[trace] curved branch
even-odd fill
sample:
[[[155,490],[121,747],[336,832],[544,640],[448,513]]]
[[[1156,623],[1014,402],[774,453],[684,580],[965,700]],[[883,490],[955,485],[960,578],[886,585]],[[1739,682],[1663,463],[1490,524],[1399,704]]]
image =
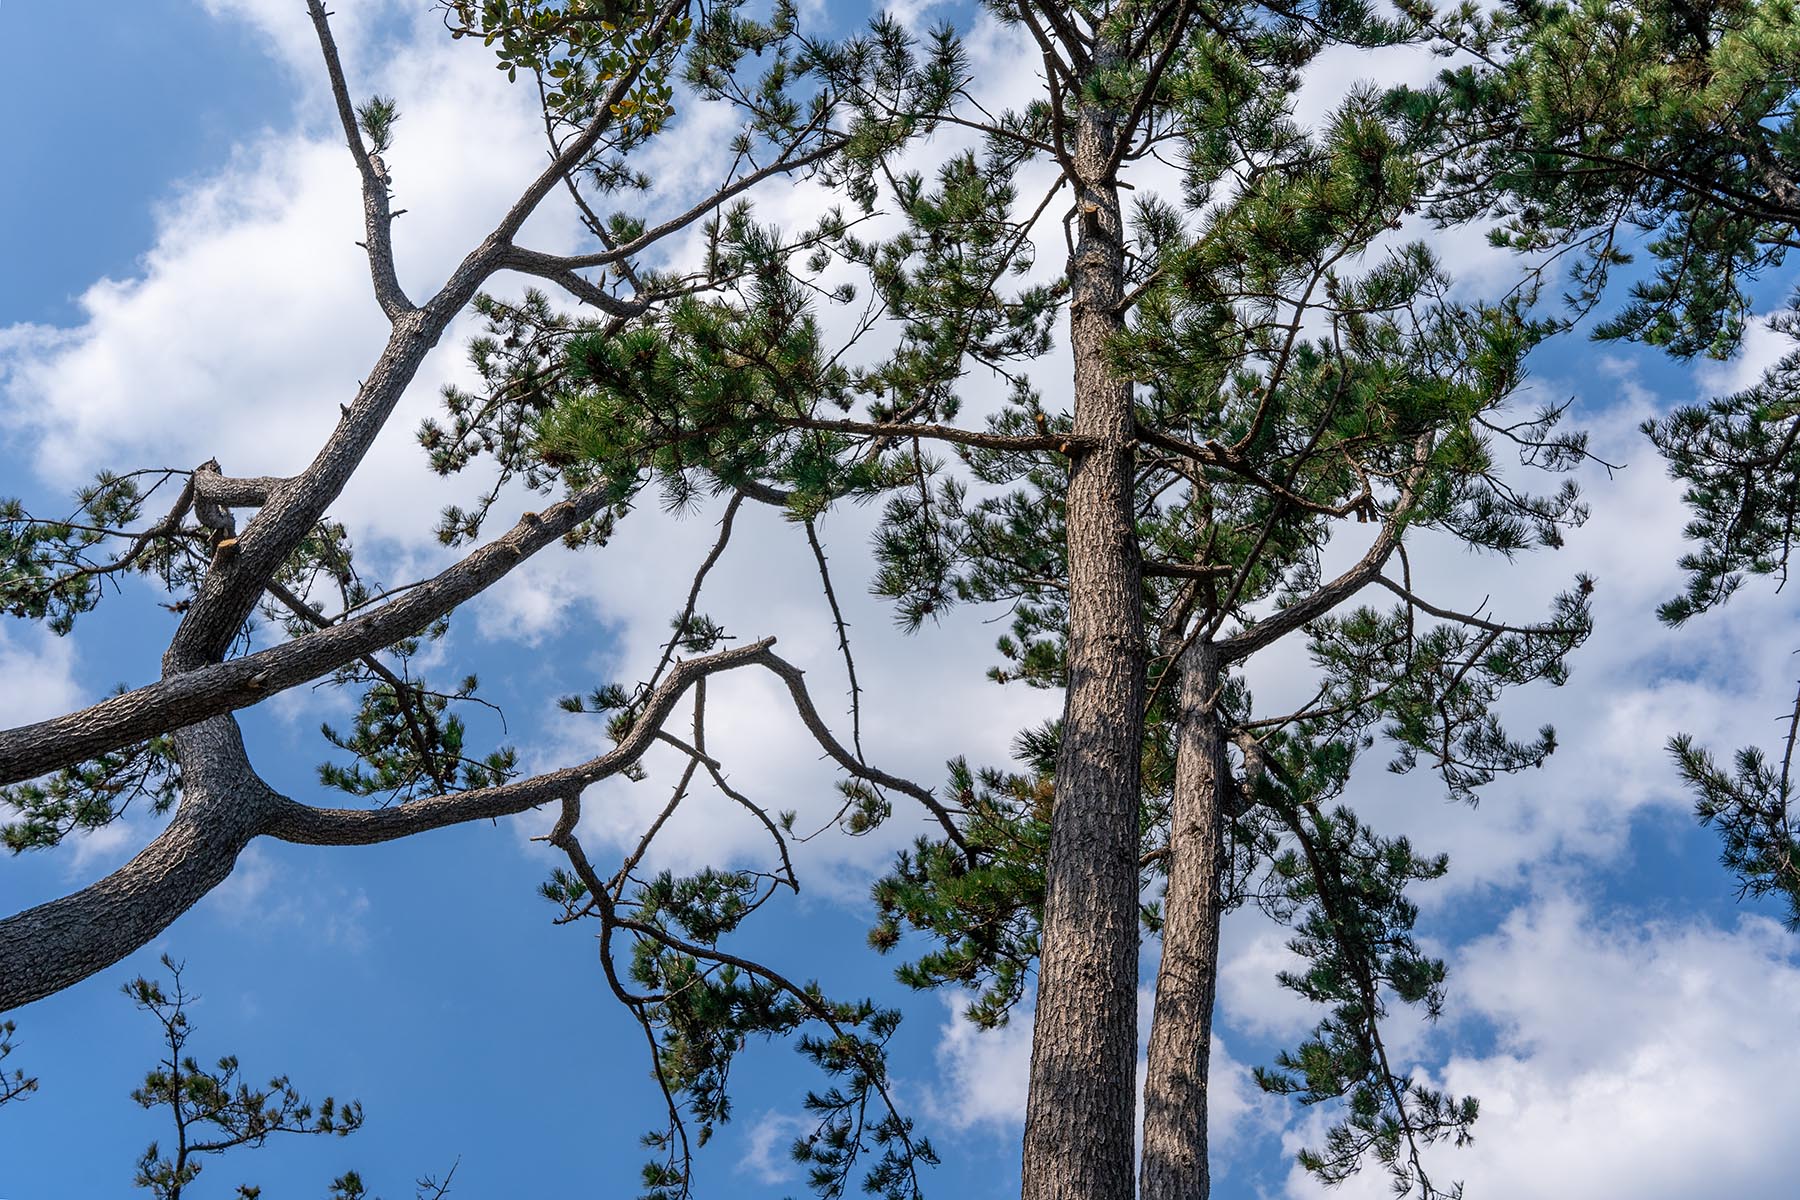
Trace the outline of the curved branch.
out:
[[[578,273],[569,259],[514,246],[507,249],[499,259],[499,266],[555,283],[575,298],[610,316],[627,318],[641,315],[650,309],[648,302],[623,300]]]
[[[1421,437],[1415,445],[1414,467],[1403,490],[1373,543],[1358,562],[1329,583],[1237,634],[1218,643],[1225,664],[1241,661],[1273,642],[1325,614],[1375,580],[1400,543],[1400,537],[1428,464],[1431,445],[1429,437]]]
[[[803,722],[824,751],[851,775],[904,794],[918,801],[937,819],[950,841],[971,858],[973,853],[955,823],[953,815],[930,791],[913,782],[865,764],[838,741],[820,715],[806,688],[802,669],[766,650],[758,657],[762,664],[779,676],[787,686]]]
[[[217,716],[175,733],[175,752],[183,770],[184,796],[174,820],[131,861],[87,888],[0,921],[0,1012],[51,995],[109,966],[142,947],[229,876],[239,854],[257,835],[307,845],[370,845],[473,820],[513,814],[556,799],[572,800],[587,785],[619,772],[642,757],[684,691],[709,674],[762,661],[774,639],[676,664],[628,735],[612,751],[576,766],[502,786],[426,799],[375,810],[321,809],[281,796],[259,778],[248,759],[236,721]]]
[[[1555,625],[1517,626],[1492,621],[1473,614],[1460,612],[1435,605],[1418,596],[1408,588],[1384,575],[1378,574],[1370,581],[1391,591],[1411,607],[1435,617],[1495,634],[1531,635],[1552,632]]]
[[[707,675],[761,661],[774,638],[676,664],[651,696],[629,734],[610,751],[578,765],[494,787],[412,801],[382,809],[326,809],[286,800],[273,815],[264,832],[282,841],[312,845],[363,845],[376,844],[468,821],[511,815],[572,795],[638,761],[660,733],[662,724],[685,691]]]
[[[174,751],[184,770],[184,798],[169,825],[128,863],[87,888],[0,920],[0,1012],[46,997],[107,968],[143,946],[229,876],[241,851],[257,834],[276,804],[285,802],[251,770],[235,720],[219,716],[174,734]]]
[[[1241,661],[1290,632],[1328,613],[1377,577],[1398,543],[1400,521],[1388,520],[1368,550],[1358,562],[1335,579],[1237,634],[1218,643],[1224,662],[1229,663]]]

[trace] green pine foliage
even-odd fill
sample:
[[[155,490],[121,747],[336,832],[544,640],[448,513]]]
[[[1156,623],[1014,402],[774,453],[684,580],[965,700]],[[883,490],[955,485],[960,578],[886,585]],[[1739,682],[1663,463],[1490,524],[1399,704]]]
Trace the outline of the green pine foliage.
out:
[[[61,636],[72,631],[78,618],[99,604],[107,584],[134,575],[149,576],[171,593],[191,589],[204,566],[209,537],[206,529],[181,524],[192,501],[187,490],[173,482],[190,472],[145,470],[119,474],[102,471],[93,483],[77,490],[72,511],[61,519],[34,518],[16,498],[0,498],[0,607],[13,617],[41,621]],[[160,492],[180,491],[172,518],[146,525],[146,509]]]
[[[15,1068],[10,1073],[0,1068],[0,1105],[19,1099],[36,1090],[38,1085],[38,1079],[26,1075],[22,1069]],[[10,1020],[0,1022],[0,1063],[13,1054],[16,1048],[13,1038],[16,1032],[16,1024]]]
[[[0,840],[12,854],[54,847],[71,834],[99,829],[121,817],[136,800],[146,803],[154,816],[166,815],[181,795],[181,775],[167,736],[158,736],[117,751],[111,751],[41,779],[0,788],[0,809],[10,816],[0,827]]]
[[[807,1166],[811,1184],[822,1197],[840,1197],[854,1183],[885,1200],[914,1200],[923,1194],[920,1171],[938,1161],[930,1143],[895,1104],[887,1071],[886,1047],[899,1025],[900,1013],[865,1001],[833,1001],[814,983],[797,984],[765,965],[737,956],[719,944],[789,881],[757,872],[707,869],[685,877],[665,871],[633,884],[628,863],[609,884],[558,868],[542,888],[544,896],[562,909],[566,921],[599,914],[608,981],[616,997],[637,1018],[654,1050],[653,1074],[667,1102],[668,1123],[644,1135],[643,1144],[656,1155],[642,1167],[643,1195],[650,1200],[676,1200],[692,1193],[692,1158],[732,1116],[730,1077],[738,1058],[751,1042],[788,1039],[831,1083],[803,1099],[816,1124],[792,1144],[793,1159]],[[620,972],[611,948],[614,938],[630,940],[625,970]]]
[[[989,4],[1002,22],[1057,21],[1127,50],[1107,67],[1060,73],[1016,112],[975,111],[964,50],[947,28],[917,39],[890,17],[837,41],[803,32],[797,4],[714,3],[688,15],[614,0],[454,0],[444,6],[452,34],[486,44],[501,71],[542,84],[548,135],[561,148],[604,118],[570,190],[598,254],[559,282],[589,306],[571,314],[540,291],[473,301],[486,329],[468,348],[475,374],[416,435],[436,472],[479,475],[472,498],[443,512],[437,536],[451,548],[477,540],[501,496],[601,487],[604,505],[567,543],[599,547],[648,500],[680,513],[727,496],[723,529],[648,679],[565,699],[568,712],[601,714],[615,742],[633,736],[676,655],[714,652],[733,636],[696,606],[741,501],[775,504],[807,532],[854,676],[813,520],[843,502],[880,504],[875,585],[910,631],[962,603],[1009,608],[991,679],[1056,690],[1068,684],[1066,488],[1084,447],[1031,374],[1067,312],[1068,278],[1038,269],[1069,197],[1033,174],[1067,157],[1068,114],[1085,103],[1145,115],[1137,156],[1178,166],[1174,195],[1134,192],[1125,256],[1126,326],[1108,353],[1135,391],[1138,471],[1128,503],[1143,562],[1142,929],[1161,928],[1176,747],[1191,720],[1216,722],[1232,761],[1217,836],[1224,907],[1255,906],[1287,929],[1302,965],[1280,981],[1320,1007],[1314,1033],[1258,1075],[1267,1089],[1336,1109],[1325,1144],[1300,1161],[1334,1183],[1371,1158],[1429,1196],[1420,1147],[1468,1138],[1477,1104],[1422,1087],[1386,1055],[1384,1022],[1441,1011],[1446,968],[1417,943],[1411,886],[1440,878],[1448,864],[1371,828],[1343,800],[1355,770],[1379,745],[1391,771],[1431,770],[1453,799],[1546,761],[1555,732],[1513,735],[1495,715],[1509,688],[1561,681],[1590,627],[1591,582],[1581,576],[1531,624],[1463,610],[1416,589],[1407,547],[1434,543],[1508,558],[1557,545],[1587,513],[1572,482],[1532,491],[1533,472],[1566,472],[1588,453],[1559,410],[1512,411],[1530,350],[1565,323],[1537,312],[1535,283],[1489,303],[1458,298],[1432,253],[1395,235],[1420,210],[1449,223],[1497,217],[1499,241],[1541,254],[1575,249],[1574,303],[1595,304],[1636,230],[1654,262],[1602,333],[1717,354],[1741,335],[1748,285],[1791,244],[1791,4],[1513,6],[1437,16],[1418,3],[1188,6],[1153,3]],[[665,818],[702,774],[768,826],[780,864],[655,874],[641,866],[662,817],[608,879],[573,838],[574,806],[549,840],[570,859],[543,887],[563,922],[595,922],[608,987],[642,1027],[667,1119],[646,1135],[645,1196],[678,1200],[694,1190],[693,1153],[732,1118],[732,1072],[751,1043],[789,1041],[826,1080],[804,1103],[817,1122],[793,1147],[819,1194],[917,1198],[935,1151],[897,1104],[886,1060],[898,1013],[826,993],[730,948],[746,922],[797,879],[787,853],[792,827],[733,791],[705,745],[702,700]],[[970,1019],[997,1027],[1028,994],[1037,956],[1060,724],[1022,731],[1010,769],[951,761],[944,835],[918,839],[875,887],[874,947],[899,955],[905,984],[971,990]],[[59,522],[0,507],[0,603],[66,632],[117,574],[149,575],[181,608],[221,541],[214,525],[148,517],[152,484],[106,476]],[[1727,596],[1737,576],[1785,567],[1796,425],[1783,380],[1657,430],[1701,511],[1692,610]],[[397,803],[505,782],[517,769],[511,749],[476,750],[463,716],[478,681],[433,687],[417,665],[442,623],[337,672],[359,701],[319,778],[331,789]],[[843,201],[806,229],[765,225],[732,183],[703,221],[697,262],[653,256],[661,228],[633,210],[651,184],[632,158],[691,101],[727,106],[741,122],[730,179],[796,160]],[[15,852],[107,823],[138,795],[162,811],[179,795],[179,772],[153,741],[0,794]],[[1427,91],[1353,89],[1316,130],[1293,121],[1292,98],[1323,50],[1434,38],[1475,56]],[[1792,877],[1787,772],[1745,760],[1728,776],[1697,752],[1689,766],[1748,879]],[[142,1094],[227,1131],[343,1132],[347,1114],[184,1063],[179,1046]],[[390,593],[360,573],[343,527],[323,520],[273,580],[262,616],[296,637],[361,611]],[[1303,646],[1316,688],[1298,709],[1257,704],[1247,664],[1281,640]],[[891,817],[890,788],[845,780],[838,826],[864,834]],[[1222,656],[1216,698],[1199,718],[1176,700],[1195,646]],[[919,171],[900,152],[953,121],[982,130],[975,144]],[[396,102],[376,96],[355,112],[369,149],[385,153],[400,129]],[[144,1177],[174,1196],[198,1163],[151,1149]],[[179,977],[172,997],[139,980],[138,1001],[185,1038]],[[1340,588],[1330,565],[1343,547],[1372,548],[1374,572]],[[847,345],[828,340],[825,306],[861,311]],[[1732,482],[1747,460],[1769,467],[1773,500]],[[353,1171],[332,1184],[345,1200],[366,1193]]]
[[[184,988],[182,966],[165,955],[161,960],[170,977],[169,985],[141,976],[124,985],[123,992],[139,1010],[149,1013],[160,1025],[166,1055],[130,1095],[144,1109],[165,1110],[174,1128],[171,1148],[153,1141],[139,1158],[135,1183],[160,1200],[178,1200],[200,1175],[208,1160],[242,1147],[258,1147],[279,1133],[344,1137],[359,1130],[363,1122],[363,1108],[355,1100],[341,1105],[329,1096],[316,1105],[302,1097],[285,1076],[276,1076],[261,1088],[243,1080],[236,1056],[223,1056],[210,1068],[203,1067],[187,1049],[194,1030],[187,1008],[199,998]],[[242,1184],[235,1194],[247,1200],[261,1193],[257,1187]]]
[[[1113,354],[1137,386],[1142,463],[1135,506],[1153,646],[1142,811],[1145,927],[1155,930],[1176,733],[1175,666],[1194,641],[1259,643],[1258,625],[1296,604],[1316,614],[1297,625],[1319,673],[1319,695],[1297,713],[1259,713],[1233,664],[1224,712],[1243,778],[1223,834],[1230,903],[1256,902],[1291,927],[1310,970],[1287,981],[1328,1009],[1316,1036],[1265,1079],[1308,1102],[1342,1101],[1344,1117],[1310,1167],[1333,1179],[1369,1155],[1429,1193],[1416,1148],[1442,1137],[1465,1138],[1476,1107],[1415,1086],[1374,1050],[1393,1001],[1435,1014],[1442,967],[1415,948],[1405,887],[1444,869],[1323,804],[1379,735],[1393,745],[1393,770],[1428,764],[1459,799],[1501,775],[1540,765],[1556,746],[1552,731],[1514,739],[1494,717],[1505,688],[1566,677],[1565,657],[1587,636],[1590,583],[1580,577],[1541,622],[1522,626],[1438,606],[1412,593],[1403,544],[1431,536],[1504,557],[1555,545],[1586,512],[1571,482],[1540,496],[1519,485],[1526,470],[1567,471],[1587,454],[1555,409],[1519,417],[1506,411],[1530,349],[1557,325],[1531,317],[1529,294],[1488,305],[1456,302],[1430,253],[1387,236],[1428,197],[1430,141],[1371,90],[1354,91],[1320,131],[1299,129],[1286,106],[1304,65],[1329,43],[1385,44],[1423,35],[1423,23],[1352,6],[1303,20],[1242,9],[1193,34],[1149,97],[1187,169],[1178,198],[1139,197],[1127,267],[1134,316]],[[722,492],[774,501],[802,522],[843,501],[883,500],[875,583],[910,630],[960,603],[1007,603],[1014,617],[991,677],[1056,689],[1065,683],[1064,489],[1073,455],[1068,413],[1048,411],[1028,372],[1062,313],[1066,283],[1018,284],[1034,263],[1033,221],[1056,197],[1021,196],[1017,180],[1056,135],[1054,103],[987,115],[984,143],[925,175],[892,175],[882,196],[902,228],[877,238],[861,228],[876,199],[872,175],[845,180],[852,207],[792,234],[759,226],[747,207],[728,209],[709,225],[704,293],[677,296],[641,320],[570,322],[533,296],[517,307],[489,305],[490,336],[475,346],[484,394],[450,397],[451,424],[423,434],[449,470],[485,453],[528,483],[610,483],[621,516],[652,483],[672,510]],[[1035,958],[1058,728],[1023,734],[1018,772],[951,765],[955,837],[921,839],[877,886],[876,947],[908,951],[900,978],[916,987],[969,986],[972,1020],[993,1027],[1023,998]],[[701,1015],[640,1007],[654,1042],[682,1046],[702,1068],[663,1078],[705,1130],[726,1117],[719,1048],[752,1029],[782,1032],[794,1017],[736,975]],[[1365,531],[1397,541],[1399,572],[1371,581],[1399,601],[1385,610],[1326,592],[1325,546]],[[861,275],[897,337],[894,350],[860,362],[823,339],[817,307],[855,302]],[[981,428],[940,437],[960,413],[971,370],[1007,380],[1006,402]],[[960,53],[942,37],[898,85],[943,97],[959,83]],[[622,929],[621,900],[569,876],[551,884],[552,898]],[[646,1180],[672,1194],[688,1185],[684,1142]],[[1130,96],[1146,80],[1140,63],[1085,85]],[[631,693],[616,688],[593,698],[621,711],[615,730],[629,729]],[[879,802],[849,821],[854,833],[885,815]],[[683,964],[666,940],[638,954]],[[1308,801],[1277,799],[1306,778]],[[1295,781],[1269,784],[1289,758]]]
[[[1430,210],[1443,221],[1494,220],[1493,239],[1549,263],[1571,260],[1569,301],[1576,314],[1607,305],[1607,282],[1619,271],[1629,276],[1624,301],[1603,314],[1592,336],[1641,340],[1679,357],[1729,357],[1741,347],[1759,285],[1771,279],[1800,240],[1800,74],[1800,12],[1790,0],[1728,0],[1720,3],[1546,4],[1534,0],[1484,12],[1467,8],[1441,26],[1445,47],[1474,55],[1428,90],[1395,92],[1388,103],[1404,124],[1443,147],[1443,170]],[[1643,431],[1684,486],[1693,549],[1680,559],[1688,587],[1658,610],[1664,622],[1677,626],[1725,602],[1748,577],[1786,578],[1800,470],[1800,353],[1788,348],[1754,386],[1647,422]],[[1669,743],[1677,768],[1695,795],[1696,815],[1722,835],[1724,864],[1739,878],[1742,894],[1779,896],[1800,920],[1800,873],[1794,869],[1795,822],[1788,815],[1794,739],[1789,737],[1776,765],[1760,749],[1741,750],[1730,772],[1685,734]],[[1777,337],[1793,339],[1800,322],[1792,300],[1770,320]]]
[[[1495,217],[1494,241],[1523,251],[1574,256],[1571,298],[1584,308],[1598,302],[1610,275],[1641,251],[1650,257],[1649,271],[1635,271],[1626,303],[1600,323],[1597,336],[1642,339],[1682,357],[1729,354],[1742,335],[1755,279],[1781,264],[1800,217],[1800,131],[1795,130],[1795,62],[1800,60],[1800,16],[1789,0],[1689,4],[1664,0],[1620,6],[1596,0],[1550,4],[1527,0],[1484,12],[1472,6],[1449,15],[1439,29],[1447,51],[1461,51],[1466,59],[1428,90],[1399,90],[1390,100],[1407,121],[1442,141],[1446,170],[1432,210],[1446,222]]]
[[[795,6],[777,3],[762,20],[732,4],[712,6],[694,28],[678,73],[699,99],[732,105],[746,120],[737,151],[747,163],[773,146],[800,154],[832,132],[843,144],[814,169],[847,200],[812,228],[786,232],[760,224],[747,202],[726,203],[703,224],[704,257],[685,273],[624,264],[618,272],[639,300],[606,318],[570,317],[535,290],[516,301],[477,299],[487,330],[469,348],[479,388],[445,392],[445,414],[422,425],[418,439],[445,475],[485,464],[495,475],[474,503],[445,511],[438,534],[448,546],[473,541],[502,487],[606,489],[606,509],[571,541],[598,545],[652,493],[660,508],[688,513],[719,492],[753,491],[801,524],[839,500],[883,495],[911,471],[894,452],[866,453],[866,438],[826,427],[864,398],[887,397],[876,420],[949,418],[962,354],[1042,349],[1047,302],[995,310],[979,325],[949,327],[968,305],[918,313],[907,352],[875,369],[847,367],[823,338],[815,304],[855,302],[855,288],[817,281],[832,264],[858,264],[892,302],[956,287],[993,296],[987,273],[1012,265],[983,223],[1011,202],[972,159],[946,171],[937,190],[906,176],[923,232],[916,247],[858,238],[895,151],[929,128],[967,78],[960,45],[943,30],[917,42],[888,17],[840,43],[801,35]],[[854,1186],[894,1200],[922,1195],[921,1175],[937,1155],[893,1097],[885,1055],[900,1015],[864,1001],[841,1001],[727,948],[740,924],[796,881],[785,851],[792,815],[768,825],[782,852],[778,871],[704,870],[684,878],[636,870],[656,826],[610,880],[598,876],[577,849],[542,889],[567,921],[598,920],[609,987],[644,1029],[668,1120],[645,1136],[644,1196],[668,1200],[692,1194],[694,1154],[732,1117],[731,1068],[752,1041],[788,1040],[826,1080],[803,1100],[815,1123],[792,1147],[815,1192],[834,1198]],[[630,736],[675,654],[708,654],[731,636],[696,606],[708,559],[650,677],[635,685],[609,683],[561,701],[566,712],[602,714],[615,741]],[[566,64],[560,88],[598,86],[593,46],[569,36],[551,51],[503,45],[503,65]],[[839,825],[851,835],[875,829],[893,809],[882,790],[846,779]],[[583,166],[595,191],[627,199],[650,182],[626,167],[622,142]],[[647,235],[641,219],[594,214],[589,227],[604,245],[629,246]],[[759,807],[731,790],[714,763],[696,756],[674,790],[671,809],[703,763],[720,791],[761,816]],[[598,8],[544,5],[530,18],[536,29],[568,34],[545,15]],[[367,720],[372,743],[386,732],[384,711]],[[698,721],[692,746],[705,753]]]

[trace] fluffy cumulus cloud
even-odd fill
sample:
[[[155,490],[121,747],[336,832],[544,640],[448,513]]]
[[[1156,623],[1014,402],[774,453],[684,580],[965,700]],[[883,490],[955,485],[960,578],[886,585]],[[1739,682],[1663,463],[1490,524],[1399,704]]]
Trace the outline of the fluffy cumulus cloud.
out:
[[[223,17],[247,19],[266,36],[266,50],[310,86],[301,87],[292,126],[248,135],[218,171],[179,183],[157,203],[157,235],[132,278],[98,280],[79,297],[83,322],[65,331],[28,327],[0,332],[0,404],[34,448],[34,465],[45,484],[63,490],[100,468],[139,464],[184,466],[214,455],[234,474],[292,474],[320,446],[383,344],[385,330],[369,287],[355,172],[318,84],[318,47],[301,5],[221,4],[213,6]],[[486,232],[542,161],[542,136],[523,90],[505,86],[477,47],[451,42],[431,22],[397,23],[396,6],[357,5],[339,29],[356,91],[399,96],[403,114],[390,165],[396,185],[396,255],[403,283],[421,299]],[[418,540],[451,492],[431,479],[409,434],[442,384],[460,372],[461,346],[473,327],[465,322],[446,336],[338,509],[358,534]],[[385,17],[384,37],[372,30]]]
[[[1791,1168],[1784,1150],[1800,1109],[1794,1083],[1800,1054],[1789,1033],[1800,1016],[1800,963],[1792,935],[1764,918],[1746,917],[1727,929],[1697,922],[1647,922],[1631,911],[1598,912],[1570,895],[1550,893],[1513,912],[1495,932],[1464,947],[1456,957],[1456,1007],[1470,1019],[1444,1033],[1452,1042],[1474,1035],[1477,1021],[1491,1030],[1491,1048],[1452,1051],[1433,1082],[1482,1100],[1477,1139],[1471,1147],[1434,1153],[1428,1163],[1439,1179],[1462,1178],[1473,1196],[1578,1196],[1594,1200],[1675,1200],[1698,1196],[1778,1196],[1791,1192]],[[1295,1172],[1287,1190],[1293,1196],[1374,1197],[1389,1194],[1379,1174],[1368,1174],[1330,1194]],[[1289,1135],[1290,1148],[1318,1134],[1309,1126]]]
[[[1571,680],[1561,689],[1538,684],[1507,697],[1500,713],[1517,737],[1548,723],[1556,728],[1559,748],[1543,768],[1494,782],[1475,811],[1443,801],[1444,790],[1424,764],[1408,777],[1383,773],[1384,746],[1377,741],[1347,798],[1380,829],[1409,834],[1423,850],[1450,853],[1451,875],[1420,895],[1428,906],[1493,885],[1518,885],[1549,862],[1592,864],[1608,861],[1624,849],[1637,816],[1685,812],[1690,803],[1662,748],[1671,735],[1685,731],[1722,750],[1758,739],[1791,703],[1794,673],[1783,638],[1788,600],[1770,587],[1748,586],[1726,612],[1699,617],[1680,630],[1665,629],[1655,618],[1656,606],[1681,590],[1686,517],[1679,483],[1670,479],[1638,427],[1670,403],[1688,401],[1709,381],[1662,383],[1662,394],[1650,393],[1633,362],[1597,354],[1587,375],[1541,379],[1519,402],[1522,410],[1539,399],[1579,398],[1573,419],[1589,429],[1595,461],[1578,473],[1593,514],[1583,527],[1570,531],[1564,548],[1507,559],[1476,555],[1428,536],[1415,539],[1410,562],[1416,592],[1447,607],[1520,624],[1541,619],[1555,594],[1584,572],[1595,580],[1593,637],[1570,659]],[[1273,713],[1308,694],[1313,679],[1301,645],[1280,647],[1250,666],[1260,708]],[[1347,537],[1329,549],[1346,563],[1363,548]],[[1517,481],[1542,491],[1557,481],[1527,474]],[[1364,598],[1379,608],[1391,601],[1384,595]]]
[[[81,695],[75,679],[76,654],[74,644],[69,640],[57,638],[44,630],[0,626],[0,677],[10,685],[0,689],[0,729],[54,716],[76,705]]]

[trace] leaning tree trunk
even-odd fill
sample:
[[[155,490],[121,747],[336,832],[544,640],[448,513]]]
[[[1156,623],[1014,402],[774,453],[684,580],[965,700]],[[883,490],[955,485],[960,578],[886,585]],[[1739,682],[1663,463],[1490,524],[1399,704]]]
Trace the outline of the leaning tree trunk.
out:
[[[1210,1186],[1207,1145],[1207,1075],[1215,991],[1220,913],[1220,861],[1223,801],[1231,782],[1231,768],[1217,706],[1223,674],[1216,647],[1204,642],[1191,647],[1182,666],[1176,758],[1162,944],[1148,1052],[1139,1200],[1206,1200]]]
[[[1073,151],[1078,187],[1080,236],[1070,267],[1075,431],[1088,445],[1073,461],[1067,495],[1068,612],[1067,685],[1061,750],[1057,762],[1030,1083],[1023,1151],[1023,1200],[1127,1200],[1132,1194],[1136,1020],[1140,755],[1143,726],[1145,644],[1132,506],[1135,463],[1132,388],[1106,362],[1107,345],[1120,330],[1124,264],[1119,195],[1111,169],[1118,115],[1087,103],[1077,114]]]

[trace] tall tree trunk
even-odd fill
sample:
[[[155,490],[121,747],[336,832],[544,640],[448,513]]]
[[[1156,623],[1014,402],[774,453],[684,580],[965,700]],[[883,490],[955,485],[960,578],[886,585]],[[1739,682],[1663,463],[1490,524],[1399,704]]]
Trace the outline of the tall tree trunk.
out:
[[[1231,768],[1217,706],[1223,676],[1219,654],[1211,643],[1198,643],[1187,652],[1180,681],[1179,717],[1162,943],[1148,1053],[1139,1200],[1207,1200],[1210,1183],[1207,1146],[1207,1076],[1215,990],[1221,901],[1219,882],[1223,802],[1231,782]]]
[[[1121,330],[1124,262],[1119,194],[1110,168],[1119,114],[1084,103],[1077,114],[1072,148],[1077,178],[1079,238],[1071,267],[1071,335],[1074,358],[1074,430],[1093,446],[1074,459],[1067,495],[1069,590],[1066,704],[1056,779],[1023,1159],[1023,1200],[1128,1200],[1132,1193],[1135,1090],[1140,757],[1143,727],[1145,641],[1132,504],[1135,465],[1132,386],[1106,363],[1107,344]]]

